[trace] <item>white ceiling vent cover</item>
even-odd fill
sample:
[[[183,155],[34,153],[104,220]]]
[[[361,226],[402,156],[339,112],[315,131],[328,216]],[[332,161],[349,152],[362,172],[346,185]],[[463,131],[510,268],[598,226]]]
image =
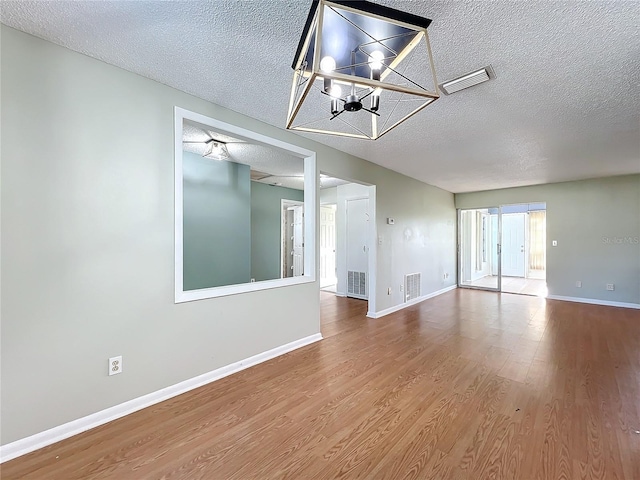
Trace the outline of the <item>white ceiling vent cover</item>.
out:
[[[456,92],[479,84],[496,77],[490,65],[479,70],[470,73],[450,81],[442,83],[440,86],[442,92],[448,95]]]

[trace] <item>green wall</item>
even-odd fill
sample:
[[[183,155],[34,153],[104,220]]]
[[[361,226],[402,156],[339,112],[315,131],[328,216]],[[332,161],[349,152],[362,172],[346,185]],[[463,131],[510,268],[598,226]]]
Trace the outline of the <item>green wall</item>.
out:
[[[519,203],[546,202],[547,210],[547,283],[550,296],[580,298],[640,305],[640,174],[579,181],[460,194],[455,194],[456,208],[477,208]],[[615,285],[615,291],[607,291],[606,286],[609,282]],[[576,281],[582,281],[582,288],[576,287]],[[554,239],[558,242],[556,247],[551,246]]]
[[[257,182],[251,182],[251,277],[258,281],[280,278],[281,274],[280,256],[281,252],[281,199],[304,201],[304,193],[300,190],[268,185]]]
[[[184,290],[191,290],[249,282],[251,277],[251,257],[248,253],[252,247],[251,243],[251,186],[249,166],[232,162],[211,160],[190,152],[183,152],[183,278]]]
[[[443,281],[442,272],[455,272],[455,208],[452,194],[306,138],[227,109],[143,77],[0,24],[1,38],[1,265],[1,441],[3,445],[136,398],[320,332],[319,282],[175,304],[174,157],[174,109],[176,105],[316,152],[319,171],[377,186],[377,291],[372,285],[370,307],[374,312],[402,303],[402,275],[419,270],[423,275],[423,294],[454,284],[454,275]],[[122,375],[107,376],[107,358],[122,354],[125,367]],[[410,227],[421,247],[402,253],[407,240],[403,232]],[[395,225],[386,225],[385,217],[395,217]],[[400,128],[388,135],[402,135]]]

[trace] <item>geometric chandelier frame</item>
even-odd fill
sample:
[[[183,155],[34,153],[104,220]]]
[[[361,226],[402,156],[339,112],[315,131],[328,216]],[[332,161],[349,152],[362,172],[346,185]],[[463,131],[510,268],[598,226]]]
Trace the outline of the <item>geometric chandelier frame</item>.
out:
[[[287,129],[365,139],[376,140],[416,114],[439,98],[438,84],[427,29],[432,20],[365,1],[313,0],[292,66],[294,73],[286,125]]]

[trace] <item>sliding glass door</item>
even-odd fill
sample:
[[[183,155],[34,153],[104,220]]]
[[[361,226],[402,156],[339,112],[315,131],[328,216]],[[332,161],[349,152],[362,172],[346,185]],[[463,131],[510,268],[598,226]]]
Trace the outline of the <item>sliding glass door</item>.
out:
[[[458,210],[458,281],[460,287],[476,288],[495,291],[501,291],[501,252],[500,248],[501,224],[500,207],[491,208]]]

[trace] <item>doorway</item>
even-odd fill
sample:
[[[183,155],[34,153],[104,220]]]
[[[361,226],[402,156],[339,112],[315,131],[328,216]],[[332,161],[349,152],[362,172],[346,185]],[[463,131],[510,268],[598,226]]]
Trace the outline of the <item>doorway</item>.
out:
[[[347,296],[362,299],[368,299],[369,291],[368,284],[369,270],[368,266],[369,246],[369,224],[370,220],[369,207],[369,197],[362,198],[354,198],[346,200],[346,267],[347,273],[346,292]]]
[[[375,312],[375,271],[376,255],[375,186],[365,185],[323,173],[320,178],[320,290],[331,292],[336,295],[355,298],[368,301],[368,312]]]
[[[459,286],[461,287],[539,296],[546,296],[546,203],[541,203],[504,205],[479,209],[467,209],[458,211],[459,237],[458,245],[459,255]]]
[[[492,213],[493,208],[459,210],[459,275],[459,287],[477,288],[496,291],[500,291],[500,273],[499,234],[500,230],[499,215]]]

